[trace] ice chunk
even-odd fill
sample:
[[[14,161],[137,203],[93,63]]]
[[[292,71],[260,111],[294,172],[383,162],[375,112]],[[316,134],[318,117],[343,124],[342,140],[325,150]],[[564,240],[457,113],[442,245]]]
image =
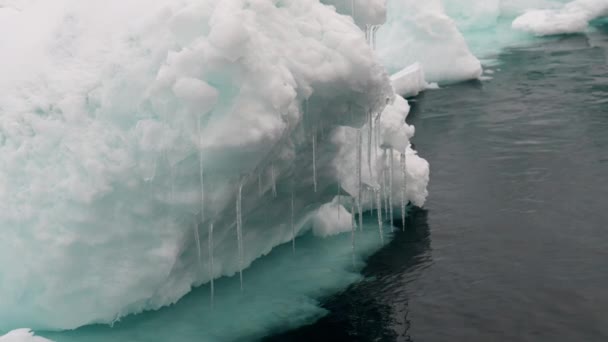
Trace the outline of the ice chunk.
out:
[[[432,82],[448,83],[478,78],[482,72],[481,65],[478,59],[469,51],[468,46],[453,20],[446,15],[440,0],[429,0],[425,1],[411,0],[388,0],[388,22],[378,30],[377,51],[380,59],[390,72],[396,72],[417,62],[421,64],[427,81]]]
[[[391,76],[391,82],[395,93],[400,95],[403,97],[410,97],[418,95],[422,91],[430,88],[433,86],[426,82],[423,69],[420,63],[414,63]]]
[[[352,227],[351,223],[352,219],[351,214],[340,204],[334,201],[335,202],[324,204],[318,209],[313,217],[313,232],[316,236],[325,237],[351,231]]]
[[[35,336],[33,332],[29,329],[17,329],[5,334],[7,335],[0,336],[0,342],[52,342],[52,341],[41,337]]]
[[[24,326],[47,329],[70,329],[93,323],[111,323],[128,314],[157,309],[175,303],[194,287],[210,281],[210,277],[235,276],[239,270],[306,229],[313,210],[330,201],[339,178],[334,166],[341,157],[350,159],[343,164],[354,166],[355,154],[341,154],[355,146],[354,136],[339,142],[318,139],[315,146],[318,192],[311,191],[312,153],[296,153],[310,150],[312,141],[300,133],[310,119],[329,134],[340,129],[364,129],[368,112],[381,113],[393,96],[389,78],[352,19],[315,0],[282,1],[146,0],[90,2],[59,0],[52,3],[41,1],[14,1],[17,9],[0,7],[0,197],[0,264],[3,273],[0,282],[0,331]],[[236,183],[244,179],[242,190],[241,253],[235,231]],[[302,180],[296,184],[295,233],[289,227],[289,179]],[[200,161],[204,166],[205,222],[201,222]],[[377,163],[372,161],[372,174],[365,168],[366,183],[375,184]],[[421,200],[426,189],[413,187],[407,198]],[[307,116],[300,108],[307,98],[310,104]],[[345,185],[355,175],[352,167],[344,178]],[[424,171],[409,184],[424,181]],[[351,216],[340,210],[340,223]],[[213,221],[213,236],[207,227]],[[198,237],[191,231],[198,225]]]
[[[590,21],[594,19],[608,15],[608,1],[604,0],[575,0],[558,9],[540,9],[528,11],[514,20],[511,26],[515,29],[526,31],[542,36],[549,35],[583,32],[587,29]]]

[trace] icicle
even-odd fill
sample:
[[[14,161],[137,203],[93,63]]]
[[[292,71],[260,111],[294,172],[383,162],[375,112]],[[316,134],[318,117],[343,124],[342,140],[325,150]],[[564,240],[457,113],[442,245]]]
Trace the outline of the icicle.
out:
[[[237,243],[239,263],[239,270],[240,284],[241,292],[243,289],[243,277],[242,273],[243,269],[243,252],[242,229],[242,180],[239,184],[238,189],[236,203],[236,216],[237,238]]]
[[[338,215],[338,222],[340,222],[340,211],[341,213],[340,207],[341,209],[340,200],[340,196],[342,184],[341,178],[340,177],[338,184],[338,188],[336,197],[338,201],[337,209]]]
[[[354,204],[351,200],[351,247],[352,251],[353,267],[355,263],[355,236],[356,224],[354,206]]]
[[[291,217],[290,222],[292,233],[292,250],[295,255],[295,239],[296,231],[295,233],[294,214],[294,191],[292,187],[291,196]]]
[[[371,46],[374,51],[376,48],[376,35],[377,31],[380,27],[380,25],[375,25],[372,27],[371,38]]]
[[[394,230],[393,221],[394,220],[393,215],[393,176],[394,158],[393,147],[389,147],[389,186],[388,190],[389,198],[389,211],[391,228]]]
[[[210,290],[210,303],[212,308],[214,305],[214,261],[213,246],[214,248],[213,240],[213,236],[214,226],[213,222],[209,225],[208,240],[209,260],[209,264]]]
[[[372,141],[372,129],[373,131],[372,113],[368,111],[368,117],[367,144],[367,159],[369,175],[370,179],[372,179],[372,165],[371,161]]]
[[[262,178],[261,173],[258,173],[258,193],[259,197],[262,197],[263,193],[262,184]]]
[[[378,159],[378,150],[380,147],[380,114],[378,114],[374,120],[375,122],[373,132],[374,130],[374,150],[373,148],[374,154],[374,160],[377,161]]]
[[[274,165],[273,163],[271,166],[271,175],[272,189],[273,197],[277,197],[276,181]]]
[[[313,188],[314,192],[317,192],[317,182],[316,161],[316,134],[315,129],[313,129],[312,144],[312,150],[313,154],[312,157],[313,177]]]
[[[402,227],[403,232],[405,229],[406,204],[407,181],[407,175],[406,156],[405,151],[401,156],[401,167],[402,175],[401,198],[401,209]]]
[[[200,204],[201,208],[200,212],[201,218],[200,217],[201,223],[205,220],[204,213],[204,205],[205,201],[204,192],[204,175],[203,162],[202,139],[202,133],[201,120],[199,115],[198,122],[199,147],[199,166],[200,188]]]
[[[387,176],[386,175],[386,149],[383,149],[382,160],[382,177],[381,182],[382,196],[384,203],[384,216],[388,217],[388,197],[386,192],[387,188],[386,181]]]
[[[200,226],[204,221],[204,205],[205,201],[204,192],[204,178],[203,163],[202,140],[202,133],[201,120],[199,115],[198,120],[198,127],[199,149],[199,169],[200,191]],[[202,260],[200,239],[199,232],[199,225],[196,225],[195,232],[195,238],[197,246],[198,257],[199,267],[202,267]]]
[[[197,249],[198,260],[199,268],[203,267],[202,266],[202,262],[201,247],[199,233],[199,226],[198,224],[194,226],[194,233],[195,241]]]
[[[375,192],[377,211],[378,221],[378,225],[381,242],[384,243],[383,234],[383,222],[381,208],[381,203],[380,188],[376,189],[375,188],[374,194]]]
[[[356,164],[358,183],[357,209],[359,217],[359,230],[362,230],[362,176],[361,174],[362,170],[361,166],[362,160],[362,130],[359,128],[357,136],[357,166]]]

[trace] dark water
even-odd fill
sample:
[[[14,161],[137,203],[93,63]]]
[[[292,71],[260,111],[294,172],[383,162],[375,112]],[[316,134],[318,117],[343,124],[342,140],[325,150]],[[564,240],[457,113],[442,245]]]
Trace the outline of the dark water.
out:
[[[371,258],[364,272],[368,279],[325,301],[324,306],[331,314],[312,325],[269,338],[267,342],[320,341],[608,341],[608,27],[590,37],[581,35],[563,37],[532,47],[510,50],[502,54],[493,80],[455,85],[436,91],[429,91],[417,98],[409,121],[417,128],[416,147],[431,164],[430,197],[424,209],[416,210],[407,223],[409,230],[398,234],[393,242]]]

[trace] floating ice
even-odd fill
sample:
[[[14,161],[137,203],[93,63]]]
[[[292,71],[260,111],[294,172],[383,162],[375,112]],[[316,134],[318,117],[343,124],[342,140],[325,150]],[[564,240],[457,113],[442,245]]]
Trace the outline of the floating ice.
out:
[[[345,193],[357,198],[355,131],[375,133],[373,152],[378,157],[378,145],[393,146],[396,151],[406,150],[414,130],[403,121],[409,109],[405,100],[393,93],[389,77],[366,42],[360,26],[381,24],[386,12],[382,1],[374,1],[375,11],[355,13],[355,22],[316,0],[198,1],[146,0],[90,2],[61,0],[53,1],[13,1],[14,7],[0,7],[0,75],[0,263],[3,267],[0,282],[0,331],[26,326],[38,329],[70,329],[92,323],[111,323],[126,315],[169,305],[212,277],[231,276],[310,226],[315,214],[314,230],[322,236],[349,229],[351,214],[332,204],[334,189],[341,179]],[[425,200],[429,165],[408,148],[407,200],[420,206]],[[379,185],[380,164],[377,158],[359,161],[365,189]],[[316,138],[314,157],[318,192],[311,190],[313,170],[309,124],[315,122],[330,139]],[[290,184],[295,178],[294,227],[290,227]],[[381,113],[373,128],[366,128],[368,113]],[[373,208],[374,196],[363,196],[361,206]],[[356,10],[368,2],[354,1]],[[242,198],[236,186],[242,181]],[[300,109],[308,102],[306,114]]]
[[[421,91],[436,87],[436,85],[430,84],[425,80],[424,72],[420,63],[414,63],[391,76],[391,82],[395,92],[403,97],[410,97],[418,95]]]
[[[448,83],[478,78],[482,72],[480,61],[469,51],[467,44],[453,20],[446,15],[441,0],[388,0],[388,22],[378,30],[378,55],[383,64],[393,73],[415,63],[420,63],[423,68],[426,80],[432,82]]]
[[[10,332],[5,335],[0,336],[0,342],[51,342],[53,341],[40,337],[36,336],[28,329],[18,329]]]
[[[514,20],[512,25],[514,29],[526,31],[539,35],[551,35],[582,32],[586,31],[591,20],[608,15],[608,1],[604,0],[575,0],[557,9],[540,9],[528,11]]]

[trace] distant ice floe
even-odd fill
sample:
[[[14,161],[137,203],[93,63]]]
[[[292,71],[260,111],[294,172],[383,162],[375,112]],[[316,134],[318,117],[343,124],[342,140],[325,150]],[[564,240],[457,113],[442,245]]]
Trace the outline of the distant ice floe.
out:
[[[515,29],[525,31],[541,36],[585,32],[588,28],[590,21],[608,15],[608,0],[575,0],[564,5],[563,7],[555,9],[540,9],[530,10],[515,19],[511,25]]]

